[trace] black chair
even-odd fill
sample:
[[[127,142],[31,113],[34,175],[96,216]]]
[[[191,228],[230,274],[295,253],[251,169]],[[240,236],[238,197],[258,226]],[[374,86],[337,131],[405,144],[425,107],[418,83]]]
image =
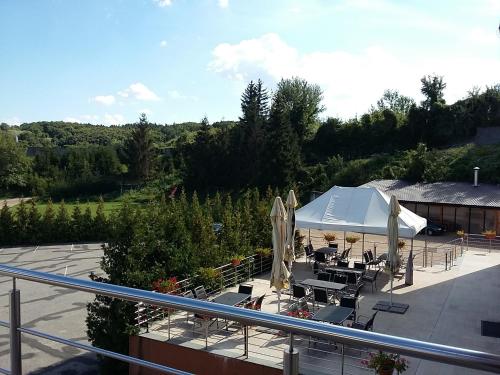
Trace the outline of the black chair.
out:
[[[321,304],[328,305],[332,303],[332,297],[328,295],[328,293],[326,289],[318,288],[313,288],[313,307],[317,304]]]
[[[324,253],[318,252],[314,252],[314,258],[315,262],[326,264],[327,262],[326,255]]]
[[[238,293],[244,294],[248,294],[250,296],[252,295],[253,287],[253,285],[245,284],[240,284],[238,289]]]
[[[339,260],[337,263],[337,265],[338,267],[347,268],[349,267],[349,261],[343,261]]]
[[[300,285],[294,284],[292,287],[292,294],[291,298],[293,298],[299,301],[308,297],[309,297],[309,293],[307,291],[305,287]]]
[[[366,263],[354,262],[354,269],[362,270],[366,270],[366,265],[367,267]]]
[[[306,263],[310,263],[314,258],[314,252],[313,248],[311,244],[304,246],[306,257]]]
[[[383,254],[376,259],[374,259],[373,251],[370,249],[366,252],[368,258],[367,265],[370,266],[374,265],[375,266],[379,266],[381,262],[382,262],[386,259],[385,254]],[[367,259],[365,256],[365,260]]]
[[[262,295],[256,299],[253,305],[253,309],[256,310],[261,311],[261,307],[264,299],[266,295]]]
[[[336,262],[346,259],[346,255],[348,251],[349,250],[343,250],[341,254],[339,256],[338,254],[333,257],[333,260],[338,261]]]
[[[368,331],[373,331],[373,327],[375,318],[378,312],[379,311],[375,311],[375,313],[365,322],[364,322],[359,319],[364,318],[368,318],[368,317],[360,315],[356,321],[352,323],[351,327],[357,329]]]
[[[331,281],[331,274],[327,272],[319,272],[318,275],[317,279],[323,281]]]
[[[348,296],[342,296],[340,300],[340,306],[342,307],[346,307],[354,309],[353,313],[347,318],[347,319],[356,321],[356,314],[357,302],[357,298]]]
[[[337,273],[334,275],[333,282],[343,284],[347,284],[347,276],[345,274]]]
[[[347,280],[347,284],[352,285],[357,285],[359,280],[358,279],[357,274],[353,272],[346,272]]]
[[[373,273],[373,271],[367,271],[362,277],[362,281],[366,282],[371,284],[372,294],[374,291],[374,284],[376,289],[376,283],[377,277],[380,271],[380,267],[378,270]]]

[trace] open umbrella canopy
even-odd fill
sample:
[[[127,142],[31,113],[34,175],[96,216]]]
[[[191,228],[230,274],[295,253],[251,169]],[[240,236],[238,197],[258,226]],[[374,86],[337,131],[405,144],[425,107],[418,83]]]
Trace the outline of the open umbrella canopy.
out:
[[[270,283],[271,287],[275,287],[278,292],[282,289],[288,288],[288,284],[289,272],[284,263],[284,259],[286,240],[286,210],[280,197],[276,197],[270,216],[273,229],[272,233],[273,247],[273,253],[274,257],[272,267]]]
[[[294,237],[295,231],[295,208],[298,204],[296,197],[293,190],[290,190],[287,199],[286,203],[287,213],[286,238],[286,244],[284,260],[288,262],[290,269],[293,261],[295,261]]]

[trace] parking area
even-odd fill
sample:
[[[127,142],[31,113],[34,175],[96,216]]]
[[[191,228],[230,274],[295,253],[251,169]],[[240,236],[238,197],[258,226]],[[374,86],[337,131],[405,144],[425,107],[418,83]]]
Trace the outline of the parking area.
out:
[[[21,293],[21,319],[23,326],[77,341],[88,342],[85,323],[87,303],[93,300],[94,296],[90,294],[17,279],[17,286]],[[30,247],[0,248],[0,263],[12,266],[86,279],[90,272],[99,273],[102,254],[101,244],[70,244],[62,245]],[[52,374],[85,374],[96,373],[96,358],[79,350],[30,336],[22,335],[23,373]],[[0,320],[9,321],[9,291],[12,287],[12,278],[0,277]],[[9,337],[7,328],[0,327],[0,367],[9,368]]]

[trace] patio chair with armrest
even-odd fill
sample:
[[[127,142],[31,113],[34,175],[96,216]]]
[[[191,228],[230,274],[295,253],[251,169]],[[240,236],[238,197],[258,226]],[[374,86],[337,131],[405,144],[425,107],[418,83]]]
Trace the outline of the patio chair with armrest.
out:
[[[359,297],[361,290],[364,285],[363,283],[359,283],[356,287],[350,286],[344,291],[343,296],[348,297],[352,297],[356,299],[357,304],[357,308],[359,311]]]
[[[357,286],[359,282],[359,280],[357,274],[354,272],[345,272],[345,273],[347,277],[347,283],[348,285],[352,285]]]
[[[306,256],[306,263],[311,263],[314,258],[314,252],[313,248],[311,244],[307,245],[304,248]]]
[[[208,295],[204,287],[205,286],[199,286],[194,289],[194,295],[196,299],[206,300],[208,299]]]
[[[376,289],[376,281],[379,273],[381,269],[379,268],[378,270],[374,272],[372,271],[367,271],[362,277],[362,281],[366,282],[371,284],[372,294],[374,291],[374,284]]]
[[[345,274],[339,273],[335,273],[333,278],[333,282],[343,284],[347,284],[347,276]]]
[[[314,252],[314,258],[315,262],[322,264],[327,264],[328,262],[327,258],[326,257],[325,253],[318,252]]]
[[[315,306],[319,306],[320,304],[325,305],[333,304],[333,297],[328,295],[328,293],[326,289],[320,288],[313,288],[313,311]]]
[[[347,319],[355,321],[356,319],[356,309],[358,304],[357,299],[358,298],[348,296],[345,296],[341,297],[339,305],[342,307],[346,307],[351,308],[354,310],[353,312]]]
[[[244,294],[248,294],[250,300],[252,293],[253,289],[253,285],[247,284],[240,284],[238,288],[238,293]]]
[[[356,321],[352,323],[351,327],[357,329],[368,331],[373,331],[373,327],[375,318],[378,312],[379,311],[375,311],[375,313],[370,317],[359,315],[357,320]],[[363,322],[364,319],[369,319],[367,320]]]
[[[291,298],[293,298],[297,300],[298,301],[302,300],[306,300],[310,295],[304,286],[295,284],[292,287],[292,294]]]
[[[367,265],[370,266],[374,265],[375,266],[380,266],[381,263],[387,259],[386,255],[384,254],[380,255],[376,260],[371,249],[370,249],[366,251],[368,258]]]
[[[338,254],[336,255],[332,258],[333,260],[339,262],[337,261],[341,261],[345,259],[346,259],[346,255],[348,251],[347,249],[344,249],[341,254]]]

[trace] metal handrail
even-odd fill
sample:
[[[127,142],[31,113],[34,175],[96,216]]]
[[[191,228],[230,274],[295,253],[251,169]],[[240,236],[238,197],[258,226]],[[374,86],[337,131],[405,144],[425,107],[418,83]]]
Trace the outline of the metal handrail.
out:
[[[298,334],[322,338],[344,344],[367,347],[397,353],[428,360],[469,368],[496,372],[500,372],[500,355],[444,345],[354,329],[280,315],[223,305],[215,303],[172,295],[160,294],[148,291],[110,284],[96,282],[36,271],[0,265],[0,274],[15,278],[97,294],[130,301],[147,303],[162,307],[182,310],[200,314],[223,318],[241,323],[245,325],[256,325],[285,331],[291,334]]]

